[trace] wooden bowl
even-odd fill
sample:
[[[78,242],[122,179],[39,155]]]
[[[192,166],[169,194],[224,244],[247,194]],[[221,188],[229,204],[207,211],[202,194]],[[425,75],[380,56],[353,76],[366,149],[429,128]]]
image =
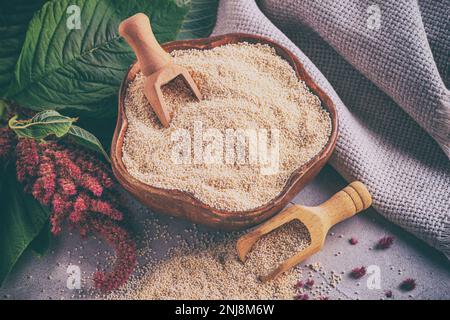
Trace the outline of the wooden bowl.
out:
[[[111,150],[112,169],[117,179],[122,186],[142,203],[154,211],[187,219],[193,222],[225,230],[236,230],[256,225],[269,218],[285,207],[306,184],[313,179],[329,158],[335,146],[338,132],[338,121],[335,106],[329,97],[312,79],[296,56],[285,48],[267,38],[255,35],[234,33],[209,38],[181,41],[175,41],[164,44],[163,48],[169,52],[182,49],[196,49],[205,50],[227,44],[243,42],[268,44],[276,50],[277,54],[290,63],[299,78],[304,81],[314,94],[320,98],[323,106],[328,110],[332,120],[332,132],[329,140],[320,153],[303,166],[292,173],[286,185],[280,194],[268,203],[255,209],[241,212],[229,212],[211,207],[203,203],[188,193],[183,191],[158,188],[148,185],[132,177],[127,171],[122,160],[122,147],[128,124],[124,108],[124,102],[128,85],[139,71],[139,65],[135,62],[128,71],[121,85],[119,96],[119,106],[117,123],[112,143]]]

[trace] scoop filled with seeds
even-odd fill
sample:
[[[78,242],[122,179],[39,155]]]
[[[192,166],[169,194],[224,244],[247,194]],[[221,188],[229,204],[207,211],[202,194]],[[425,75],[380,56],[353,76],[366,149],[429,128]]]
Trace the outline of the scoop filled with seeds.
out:
[[[292,242],[282,243],[285,237],[280,237],[279,249],[284,255],[280,254],[277,261],[272,261],[272,267],[270,272],[261,275],[260,279],[264,282],[272,280],[282,273],[286,272],[317,252],[323,247],[327,233],[332,226],[366,209],[371,205],[372,201],[371,195],[363,183],[355,181],[334,195],[328,200],[319,206],[311,207],[296,205],[289,207],[282,212],[240,238],[237,242],[237,249],[240,260],[246,262],[249,253],[252,249],[257,250],[265,247],[261,243],[260,239],[266,235],[276,233],[290,225],[297,224],[298,234],[301,239],[308,239],[307,244],[300,240],[296,243],[303,246],[290,256],[286,254],[286,247]]]

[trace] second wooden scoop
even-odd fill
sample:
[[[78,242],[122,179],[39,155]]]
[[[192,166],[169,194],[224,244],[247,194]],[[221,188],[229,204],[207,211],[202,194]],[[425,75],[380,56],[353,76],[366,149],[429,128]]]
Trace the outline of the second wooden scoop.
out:
[[[240,261],[245,262],[247,255],[253,246],[260,238],[285,224],[297,219],[305,226],[309,233],[310,237],[310,245],[290,258],[284,261],[267,275],[260,276],[260,279],[264,282],[271,280],[280,274],[294,267],[313,254],[317,252],[323,247],[326,236],[330,228],[336,224],[366,209],[371,205],[372,201],[371,195],[363,183],[356,181],[350,184],[319,206],[311,207],[296,205],[289,207],[279,214],[240,238],[237,242],[237,250]]]
[[[164,127],[169,127],[173,112],[170,107],[165,104],[162,94],[161,87],[179,76],[183,78],[184,81],[198,99],[201,100],[201,94],[197,86],[188,71],[184,68],[174,64],[171,56],[161,48],[154,35],[151,27],[149,18],[144,13],[139,13],[121,22],[119,26],[119,33],[127,42],[131,46],[137,57],[141,70],[145,77],[144,91],[145,95],[158,118]]]

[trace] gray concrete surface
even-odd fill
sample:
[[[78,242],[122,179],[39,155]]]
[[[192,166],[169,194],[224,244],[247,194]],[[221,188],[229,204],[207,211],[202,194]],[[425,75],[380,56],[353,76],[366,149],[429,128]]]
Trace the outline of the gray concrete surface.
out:
[[[406,232],[385,220],[371,208],[365,212],[334,227],[330,232],[323,250],[301,265],[308,274],[307,264],[320,262],[324,269],[325,276],[320,273],[313,273],[316,284],[329,282],[328,276],[330,272],[344,273],[342,281],[336,290],[332,290],[328,295],[330,299],[382,299],[386,290],[393,290],[394,299],[450,299],[450,263],[443,255]],[[43,257],[38,257],[29,251],[23,256],[0,290],[0,299],[56,299],[93,298],[89,291],[91,273],[96,269],[97,263],[102,262],[108,254],[107,248],[98,240],[93,238],[82,240],[75,234],[58,238],[54,241],[48,254]],[[293,201],[307,205],[319,204],[344,187],[347,183],[328,165]],[[380,271],[380,288],[369,288],[367,284],[368,276],[358,281],[350,278],[347,274],[353,267],[362,266],[372,266]],[[71,290],[66,287],[68,265],[78,265],[82,273],[82,290]],[[168,224],[170,232],[181,234],[188,222],[161,217],[161,221]],[[386,235],[395,236],[395,243],[390,249],[382,251],[373,248],[378,239]],[[417,280],[417,288],[411,292],[405,293],[398,289],[399,283],[408,276]],[[152,247],[157,249],[157,254],[163,254],[169,247],[161,243],[152,243]],[[143,207],[136,211],[135,220],[139,221],[140,216],[149,214]],[[356,237],[360,242],[352,247],[348,242],[349,237]]]

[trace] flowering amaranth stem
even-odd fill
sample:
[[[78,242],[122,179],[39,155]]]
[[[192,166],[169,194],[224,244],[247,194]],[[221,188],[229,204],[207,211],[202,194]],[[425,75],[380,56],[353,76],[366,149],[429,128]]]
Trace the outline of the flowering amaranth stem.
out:
[[[96,287],[105,291],[109,291],[114,289],[126,282],[129,276],[132,272],[135,266],[136,256],[136,250],[134,242],[130,241],[129,237],[125,230],[114,224],[112,220],[103,218],[96,219],[93,219],[90,226],[107,241],[110,246],[114,248],[117,254],[114,268],[112,272],[106,273],[99,271],[94,274],[94,282]]]
[[[95,156],[70,144],[60,141],[51,141],[39,143],[32,139],[20,139],[16,148],[17,159],[16,164],[18,180],[24,184],[25,191],[30,193],[43,205],[48,206],[51,210],[50,220],[52,233],[56,235],[61,232],[63,221],[77,228],[83,237],[92,232],[98,234],[106,240],[116,251],[116,260],[113,270],[108,273],[99,272],[94,275],[94,282],[96,287],[105,290],[113,290],[125,283],[131,274],[136,264],[136,248],[125,229],[118,224],[123,218],[123,213],[117,200],[118,196],[115,190],[115,185],[109,168]]]

